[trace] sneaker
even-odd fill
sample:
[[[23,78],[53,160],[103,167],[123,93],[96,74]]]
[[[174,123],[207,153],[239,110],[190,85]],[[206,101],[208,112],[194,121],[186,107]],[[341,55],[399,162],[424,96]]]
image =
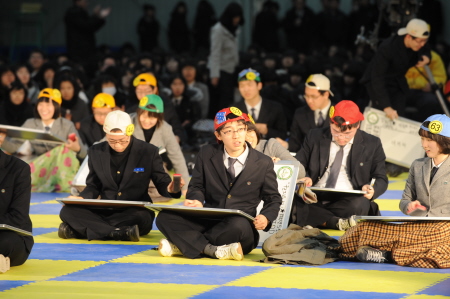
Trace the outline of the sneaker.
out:
[[[237,243],[234,243],[226,245],[218,246],[216,251],[215,254],[218,259],[225,260],[238,260],[238,261],[242,260],[244,255],[243,252],[241,245],[238,241]]]
[[[363,262],[382,263],[388,262],[388,252],[384,250],[380,250],[369,246],[363,246],[359,247],[356,253],[356,257],[359,261]]]
[[[348,218],[340,218],[336,226],[338,230],[345,231],[351,227],[358,225],[355,219],[355,215],[354,215]]]
[[[158,252],[159,252],[161,256],[166,257],[177,256],[181,256],[183,255],[177,246],[176,246],[168,240],[166,239],[161,239],[159,243]]]
[[[75,232],[67,223],[63,222],[62,222],[59,227],[58,232],[58,237],[64,239],[76,238]]]
[[[0,273],[4,273],[9,270],[10,270],[10,261],[9,257],[6,257],[0,254]]]

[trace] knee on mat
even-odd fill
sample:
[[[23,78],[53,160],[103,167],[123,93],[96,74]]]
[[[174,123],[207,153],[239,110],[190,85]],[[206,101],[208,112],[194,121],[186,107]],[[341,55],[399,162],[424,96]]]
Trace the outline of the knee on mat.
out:
[[[352,215],[358,214],[356,215],[364,215],[368,214],[370,207],[370,201],[367,199],[363,197],[356,197],[349,205],[349,209],[350,209],[354,210]]]

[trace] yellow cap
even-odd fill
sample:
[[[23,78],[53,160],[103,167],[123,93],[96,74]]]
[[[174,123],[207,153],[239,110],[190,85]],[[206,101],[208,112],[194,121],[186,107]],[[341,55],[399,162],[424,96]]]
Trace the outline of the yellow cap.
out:
[[[60,92],[58,89],[46,88],[42,90],[41,90],[38,96],[38,98],[44,97],[52,100],[61,105],[62,101],[62,97]]]
[[[154,75],[147,73],[143,73],[139,75],[133,80],[133,86],[144,85],[158,86],[157,85],[157,81]]]
[[[92,104],[92,108],[113,108],[116,106],[115,103],[114,97],[112,95],[105,93],[98,93],[94,98]]]

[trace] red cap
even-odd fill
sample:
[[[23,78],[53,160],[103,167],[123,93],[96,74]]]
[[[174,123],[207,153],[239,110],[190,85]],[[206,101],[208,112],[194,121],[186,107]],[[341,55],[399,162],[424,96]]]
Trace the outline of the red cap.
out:
[[[226,108],[221,110],[217,112],[214,120],[214,129],[216,130],[227,123],[235,121],[242,120],[247,121],[249,117],[244,117],[244,116],[241,110],[235,107],[229,107],[231,108]],[[226,117],[230,114],[232,114],[236,117],[232,118],[230,118]]]
[[[342,124],[344,125],[350,125],[356,123],[356,122],[364,120],[364,116],[360,111],[357,105],[352,101],[346,100],[340,101],[337,105],[330,107],[329,114],[330,119],[333,123],[337,124],[337,122],[333,120],[337,116],[343,117],[342,118],[346,121]]]
[[[255,122],[253,118],[250,114],[242,113],[243,116],[245,121],[247,122],[251,122],[251,123],[255,124]]]
[[[450,80],[448,81],[447,82],[444,87],[444,96],[448,96],[450,93]]]

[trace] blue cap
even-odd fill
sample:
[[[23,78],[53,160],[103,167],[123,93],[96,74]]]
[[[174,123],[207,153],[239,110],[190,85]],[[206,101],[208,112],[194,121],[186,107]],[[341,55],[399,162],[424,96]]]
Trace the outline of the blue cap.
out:
[[[421,129],[422,129],[429,132],[433,134],[437,134],[446,137],[450,137],[450,118],[447,116],[443,114],[436,114],[427,118],[424,122],[430,121],[427,127],[425,127],[422,122]]]

